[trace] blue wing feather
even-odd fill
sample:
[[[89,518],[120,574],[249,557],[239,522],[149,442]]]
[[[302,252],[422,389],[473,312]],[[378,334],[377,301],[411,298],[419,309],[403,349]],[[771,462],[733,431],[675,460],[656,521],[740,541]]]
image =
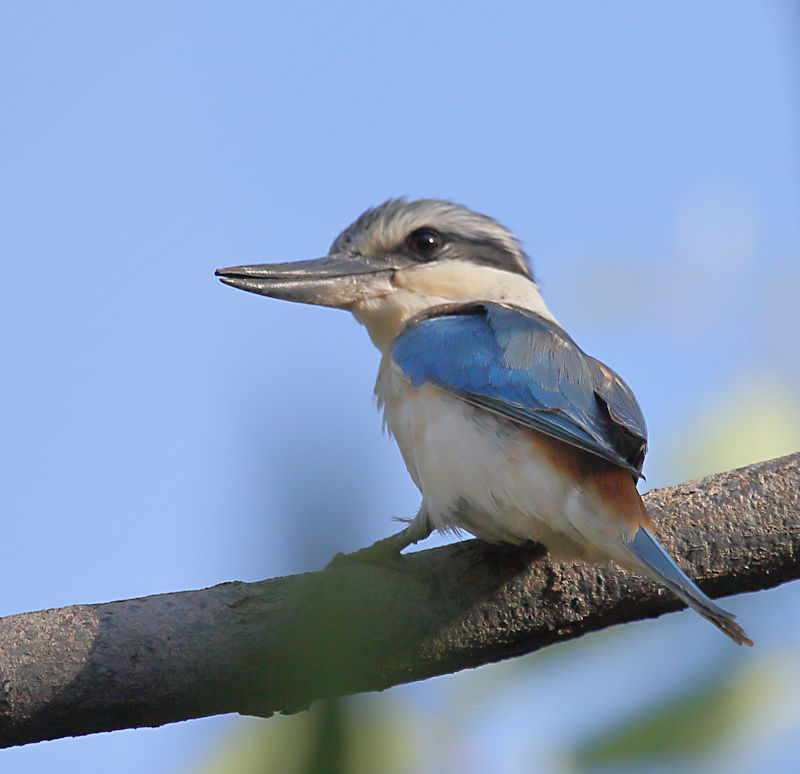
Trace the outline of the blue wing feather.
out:
[[[559,326],[531,312],[489,303],[485,303],[412,322],[398,337],[393,348],[393,358],[416,388],[428,383],[438,386],[473,404],[499,414],[601,457],[640,476],[646,443],[646,427],[636,399],[620,377],[602,363],[586,355]]]

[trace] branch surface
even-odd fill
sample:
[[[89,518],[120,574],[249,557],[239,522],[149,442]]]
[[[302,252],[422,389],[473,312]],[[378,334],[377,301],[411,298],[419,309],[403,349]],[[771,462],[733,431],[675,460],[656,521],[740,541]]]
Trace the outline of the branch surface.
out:
[[[229,582],[204,590],[180,592],[96,605],[78,605],[0,618],[0,747],[137,726],[149,726],[226,712],[261,715],[302,710],[314,699],[375,690],[512,657],[612,625],[655,616],[681,608],[682,603],[652,582],[610,567],[550,563],[541,547],[491,546],[474,540],[416,553],[385,564],[348,564],[316,572],[249,583]],[[772,587],[800,576],[800,452],[789,456],[649,493],[645,498],[660,541],[712,597]]]

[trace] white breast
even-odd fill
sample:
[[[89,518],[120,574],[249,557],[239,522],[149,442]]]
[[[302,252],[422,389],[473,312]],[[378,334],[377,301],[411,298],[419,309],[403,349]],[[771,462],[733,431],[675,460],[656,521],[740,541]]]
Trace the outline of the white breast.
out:
[[[383,408],[385,425],[396,439],[409,473],[423,495],[423,506],[434,528],[441,530],[464,529],[485,541],[519,543],[532,539],[544,543],[551,552],[563,558],[596,558],[585,547],[593,544],[583,528],[584,510],[574,486],[539,450],[533,432],[475,407],[435,386],[427,385],[415,390],[388,354],[383,357],[375,390],[379,405]]]

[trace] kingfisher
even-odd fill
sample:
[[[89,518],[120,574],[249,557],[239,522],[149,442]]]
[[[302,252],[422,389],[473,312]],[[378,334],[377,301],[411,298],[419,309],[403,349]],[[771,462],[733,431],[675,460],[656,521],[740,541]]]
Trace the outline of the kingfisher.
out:
[[[616,372],[581,349],[549,311],[536,284],[529,260],[516,236],[493,219],[447,200],[394,198],[364,212],[335,239],[326,257],[307,261],[235,266],[215,271],[224,284],[274,298],[347,310],[364,326],[382,356],[374,392],[386,426],[397,443],[409,473],[422,495],[420,510],[404,529],[371,548],[395,554],[434,531],[467,531],[483,541],[516,544],[535,541],[545,545],[552,556],[598,563],[610,561],[660,582],[737,644],[753,644],[733,615],[716,604],[693,583],[657,541],[638,487],[647,446],[646,422],[633,392]]]

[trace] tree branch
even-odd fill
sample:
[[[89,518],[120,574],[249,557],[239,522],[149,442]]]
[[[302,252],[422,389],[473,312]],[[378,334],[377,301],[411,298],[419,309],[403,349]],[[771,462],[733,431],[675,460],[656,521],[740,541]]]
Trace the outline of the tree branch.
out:
[[[225,583],[212,588],[96,605],[79,605],[0,618],[0,746],[137,726],[149,726],[225,712],[265,715],[304,709],[313,699],[381,689],[519,655],[611,625],[660,615],[683,605],[653,583],[610,567],[550,563],[535,544],[521,549],[470,541],[416,553],[386,564],[350,564],[317,572],[250,583]],[[717,596],[772,587],[800,576],[800,458],[797,454],[648,494],[646,501],[661,541],[709,594]]]

